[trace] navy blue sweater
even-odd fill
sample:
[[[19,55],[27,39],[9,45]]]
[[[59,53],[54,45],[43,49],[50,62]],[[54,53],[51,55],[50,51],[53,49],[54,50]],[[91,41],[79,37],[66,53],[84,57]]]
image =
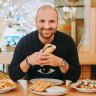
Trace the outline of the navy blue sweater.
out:
[[[16,47],[14,53],[13,58],[9,67],[9,72],[10,78],[14,81],[16,81],[22,78],[24,78],[28,80],[35,78],[51,78],[64,80],[68,80],[68,79],[73,81],[74,82],[78,80],[81,72],[81,67],[79,63],[78,55],[76,46],[72,38],[69,36],[65,34],[58,31],[55,34],[54,41],[53,39],[52,44],[56,45],[57,48],[56,49],[53,53],[53,54],[62,58],[68,62],[69,66],[69,71],[68,69],[67,73],[63,73],[61,72],[59,67],[45,66],[44,67],[36,65],[30,66],[30,67],[27,73],[24,73],[20,68],[20,63],[28,56],[32,54],[37,51],[38,51],[44,47],[44,44],[41,43],[38,37],[38,32],[37,30],[28,34],[22,38],[21,38]],[[50,69],[50,73],[49,71]]]

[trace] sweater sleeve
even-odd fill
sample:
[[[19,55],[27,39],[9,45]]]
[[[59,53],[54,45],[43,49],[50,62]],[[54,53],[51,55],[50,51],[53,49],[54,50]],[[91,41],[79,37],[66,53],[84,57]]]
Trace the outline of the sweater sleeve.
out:
[[[10,77],[13,81],[16,81],[22,78],[25,74],[21,69],[20,67],[20,63],[26,58],[23,53],[24,53],[23,46],[24,48],[24,45],[22,41],[22,38],[16,47],[14,53],[13,58],[10,65],[9,66],[9,71],[8,69]]]
[[[73,40],[72,39],[71,46],[68,48],[70,48],[67,56],[66,55],[66,60],[69,65],[69,69],[68,69],[67,73],[63,74],[63,76],[66,80],[70,80],[74,82],[75,82],[79,79],[81,72],[81,67],[79,61],[77,48]]]

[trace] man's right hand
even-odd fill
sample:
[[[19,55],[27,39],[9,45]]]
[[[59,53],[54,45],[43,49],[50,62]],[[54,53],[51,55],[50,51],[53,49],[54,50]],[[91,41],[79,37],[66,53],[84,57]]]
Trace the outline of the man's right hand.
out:
[[[38,61],[41,55],[42,55],[42,51],[38,52],[36,52],[29,56],[28,57],[28,61],[30,65],[40,65]]]

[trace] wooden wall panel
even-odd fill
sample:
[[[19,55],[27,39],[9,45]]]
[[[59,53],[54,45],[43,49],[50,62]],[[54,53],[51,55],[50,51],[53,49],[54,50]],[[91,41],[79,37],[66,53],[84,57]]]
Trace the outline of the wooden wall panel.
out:
[[[91,0],[91,7],[96,7],[96,0]]]

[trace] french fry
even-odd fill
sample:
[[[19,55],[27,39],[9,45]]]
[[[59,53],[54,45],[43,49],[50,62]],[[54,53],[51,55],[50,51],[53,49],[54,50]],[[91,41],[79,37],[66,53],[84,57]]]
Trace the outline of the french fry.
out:
[[[15,83],[8,79],[3,79],[1,80],[0,81],[0,89],[2,89],[8,87],[12,87],[16,86]]]

